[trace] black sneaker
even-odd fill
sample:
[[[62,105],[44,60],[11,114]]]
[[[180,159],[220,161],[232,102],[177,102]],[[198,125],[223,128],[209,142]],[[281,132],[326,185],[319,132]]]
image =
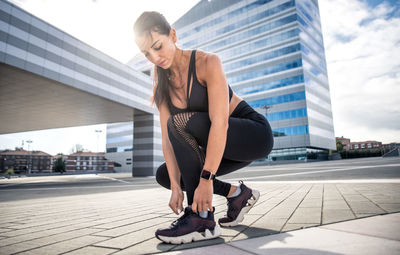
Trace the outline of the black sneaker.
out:
[[[259,198],[260,194],[258,190],[251,189],[244,185],[242,181],[239,181],[241,191],[239,195],[231,198],[227,198],[228,202],[227,201],[228,208],[226,217],[221,218],[217,221],[222,226],[229,227],[238,225],[244,218],[244,214],[248,212],[255,204]]]
[[[193,241],[197,241],[216,238],[220,235],[220,229],[218,225],[216,225],[214,218],[214,214],[215,208],[213,208],[213,212],[208,211],[208,217],[204,218],[200,217],[197,213],[193,212],[190,207],[186,207],[184,211],[184,215],[179,218],[172,223],[170,227],[163,229],[158,229],[155,234],[156,237],[163,242],[175,244],[188,243]]]

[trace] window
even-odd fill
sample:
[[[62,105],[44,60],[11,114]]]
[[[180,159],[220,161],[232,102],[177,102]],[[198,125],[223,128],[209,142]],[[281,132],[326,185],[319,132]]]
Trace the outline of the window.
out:
[[[112,148],[107,148],[106,152],[108,153],[112,153],[117,152],[117,147],[110,147]]]

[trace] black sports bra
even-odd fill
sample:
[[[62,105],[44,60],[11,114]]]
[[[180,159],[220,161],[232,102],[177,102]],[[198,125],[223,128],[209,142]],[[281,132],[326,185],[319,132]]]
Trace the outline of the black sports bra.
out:
[[[195,56],[196,50],[193,50],[191,56],[190,60],[188,76],[187,85],[187,108],[183,109],[177,107],[172,104],[171,100],[169,100],[169,107],[171,115],[179,113],[192,111],[195,112],[208,112],[208,100],[207,87],[201,85],[197,78],[195,64]],[[230,103],[233,93],[231,88],[228,83],[229,93],[229,101]],[[191,76],[193,77],[192,89],[189,97],[189,90],[190,86]]]

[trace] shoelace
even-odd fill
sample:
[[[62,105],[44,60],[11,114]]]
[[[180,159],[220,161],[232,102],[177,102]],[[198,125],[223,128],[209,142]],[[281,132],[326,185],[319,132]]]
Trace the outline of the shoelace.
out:
[[[229,205],[237,198],[239,198],[240,194],[239,195],[232,198],[228,198],[227,207],[228,207],[227,214],[226,216],[229,217],[234,213],[235,209],[236,208],[232,205]],[[242,183],[244,182],[240,181],[238,182]]]
[[[182,216],[171,223],[170,228],[173,228],[178,226],[179,225],[186,223],[187,219],[187,217],[192,213],[189,211],[185,211],[183,215]]]
[[[230,216],[235,210],[234,206],[232,206],[230,205],[230,201],[228,198],[227,207],[228,207],[227,214],[224,216],[230,217]]]

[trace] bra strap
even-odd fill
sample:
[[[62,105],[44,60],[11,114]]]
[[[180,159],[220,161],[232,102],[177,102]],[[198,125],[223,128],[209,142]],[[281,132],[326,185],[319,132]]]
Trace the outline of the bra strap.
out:
[[[196,50],[193,50],[191,54],[191,58],[190,59],[188,75],[187,84],[187,108],[189,108],[189,92],[191,79],[193,71],[195,68],[195,56]]]

